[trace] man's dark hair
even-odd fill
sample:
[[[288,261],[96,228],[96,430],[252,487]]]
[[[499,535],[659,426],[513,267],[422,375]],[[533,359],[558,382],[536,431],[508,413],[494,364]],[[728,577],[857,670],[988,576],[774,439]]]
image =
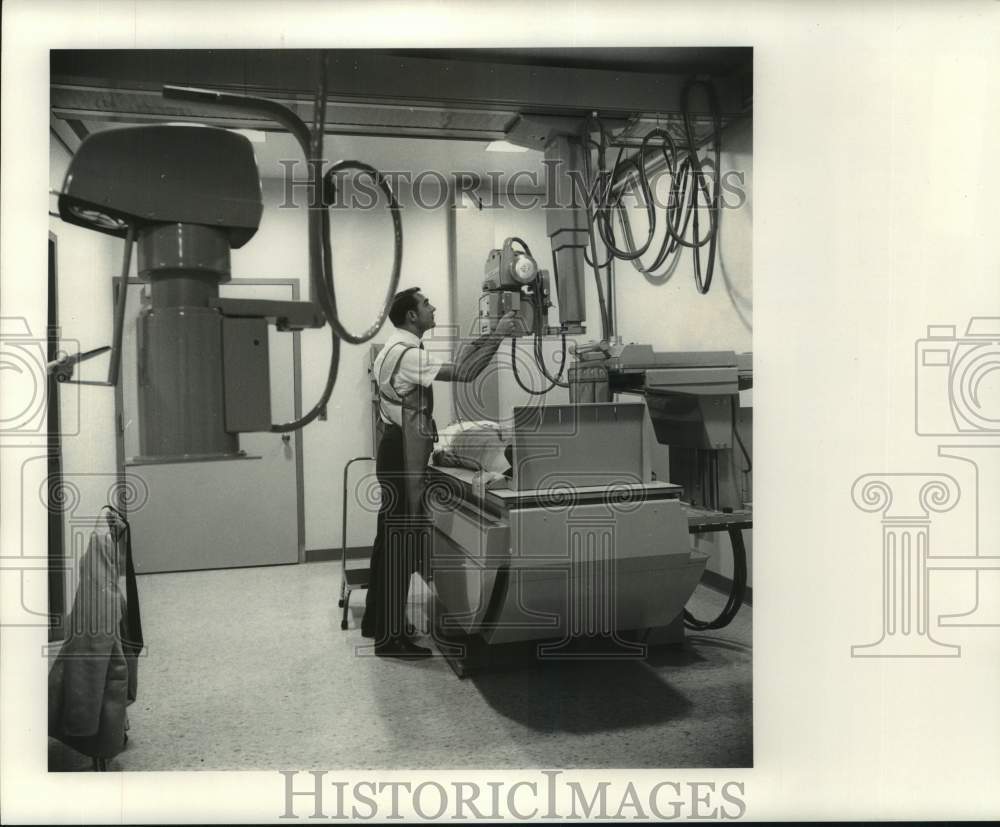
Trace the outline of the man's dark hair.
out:
[[[394,297],[391,304],[389,312],[389,320],[398,328],[406,322],[406,316],[409,311],[418,309],[418,301],[415,295],[422,289],[419,287],[412,287],[397,293]]]

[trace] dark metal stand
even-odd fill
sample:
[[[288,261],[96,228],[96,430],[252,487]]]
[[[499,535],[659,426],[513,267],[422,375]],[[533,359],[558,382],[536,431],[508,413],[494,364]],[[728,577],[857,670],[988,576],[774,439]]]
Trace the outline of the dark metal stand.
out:
[[[369,567],[347,568],[347,513],[348,481],[349,469],[352,464],[359,461],[374,461],[373,457],[368,456],[354,457],[345,464],[343,475],[342,545],[341,555],[342,573],[338,606],[343,609],[341,624],[341,630],[347,630],[348,624],[349,602],[352,591],[369,588],[370,571]]]

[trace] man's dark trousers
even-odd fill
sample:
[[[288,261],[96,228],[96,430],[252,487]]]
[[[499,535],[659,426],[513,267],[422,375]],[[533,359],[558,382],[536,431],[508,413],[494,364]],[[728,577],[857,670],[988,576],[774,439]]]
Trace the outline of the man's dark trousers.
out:
[[[365,612],[362,623],[362,634],[374,636],[376,644],[404,637],[406,628],[406,602],[410,579],[416,565],[417,555],[415,549],[423,533],[420,520],[414,517],[405,499],[403,448],[403,434],[400,427],[386,424],[378,448],[376,462],[376,474],[381,490],[381,502],[377,522],[377,534],[373,545]]]

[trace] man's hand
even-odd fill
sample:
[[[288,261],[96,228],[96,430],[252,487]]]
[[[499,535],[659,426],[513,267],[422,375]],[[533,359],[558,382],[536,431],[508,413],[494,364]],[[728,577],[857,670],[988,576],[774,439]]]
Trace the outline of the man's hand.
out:
[[[499,321],[494,329],[494,334],[503,337],[510,335],[514,330],[516,326],[517,312],[513,310],[509,310]]]

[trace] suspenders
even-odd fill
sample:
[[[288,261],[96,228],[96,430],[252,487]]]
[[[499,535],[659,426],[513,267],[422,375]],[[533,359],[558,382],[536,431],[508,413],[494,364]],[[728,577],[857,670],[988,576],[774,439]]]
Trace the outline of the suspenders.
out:
[[[407,404],[407,400],[416,395],[422,390],[423,396],[428,402],[428,415],[432,432],[433,443],[438,441],[436,425],[431,415],[433,408],[433,391],[430,387],[422,388],[419,384],[405,394],[400,394],[393,385],[401,366],[402,360],[408,350],[417,349],[413,346],[398,342],[393,347],[402,346],[402,350],[393,368],[387,384],[397,398],[393,398],[384,390],[381,381],[378,381],[378,386],[380,401],[380,410],[384,401],[404,408],[413,407]],[[380,366],[380,376],[376,378],[380,380],[384,372],[385,363],[389,355],[388,351]],[[384,408],[380,412],[384,418],[392,422],[391,418],[384,414]],[[401,423],[403,418],[401,409],[400,416]]]
[[[393,368],[388,382],[388,386],[396,396],[395,399],[387,394],[383,389],[381,379],[381,375],[384,371],[386,361],[388,357],[388,351],[380,366],[380,375],[377,379],[378,388],[380,400],[380,408],[382,402],[386,401],[396,405],[403,406],[403,395],[399,394],[395,389],[394,382],[400,368],[402,360],[408,350],[414,349],[412,345],[406,345],[402,343],[397,343],[392,347],[402,346],[403,349]],[[391,417],[386,416],[382,410],[383,418],[392,423]]]

